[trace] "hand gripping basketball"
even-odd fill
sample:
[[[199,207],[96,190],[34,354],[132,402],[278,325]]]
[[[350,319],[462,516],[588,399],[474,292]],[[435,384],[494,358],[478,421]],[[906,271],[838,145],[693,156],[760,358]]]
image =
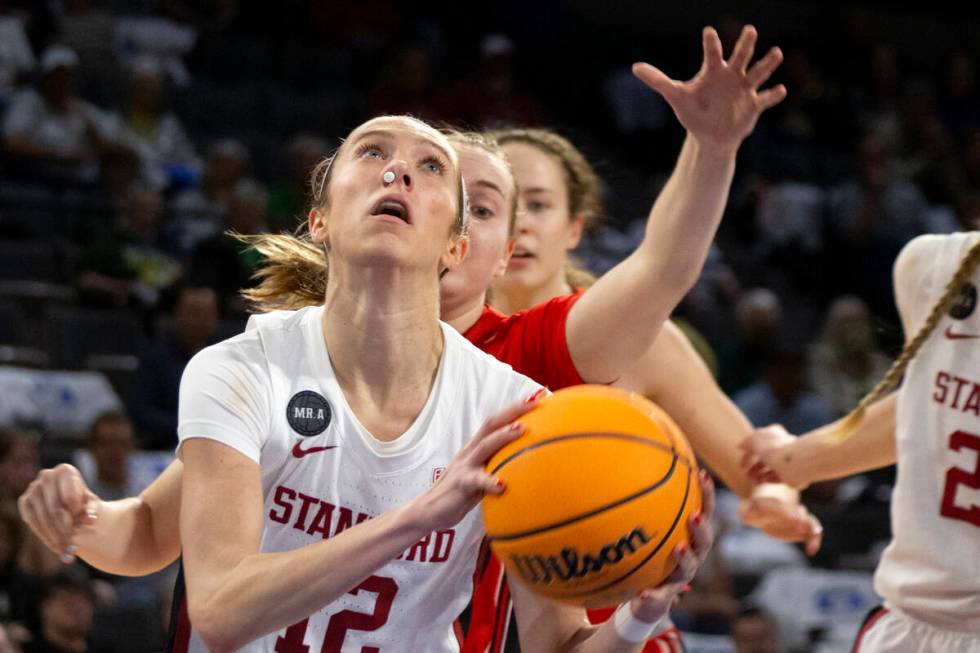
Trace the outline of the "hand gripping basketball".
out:
[[[486,472],[486,463],[499,449],[519,437],[525,431],[522,423],[514,421],[535,407],[542,393],[537,392],[525,401],[513,404],[488,419],[469,442],[459,451],[438,481],[423,497],[423,509],[427,520],[431,521],[433,531],[453,527],[487,494],[499,495],[505,490],[503,483]]]
[[[645,590],[631,601],[631,609],[634,616],[641,621],[654,622],[663,617],[686,589],[705,560],[714,540],[714,530],[711,522],[714,508],[714,486],[707,473],[701,469],[698,475],[701,490],[702,506],[701,511],[693,514],[688,521],[688,526],[690,545],[682,544],[675,548],[672,554],[677,562],[676,568],[658,587]]]

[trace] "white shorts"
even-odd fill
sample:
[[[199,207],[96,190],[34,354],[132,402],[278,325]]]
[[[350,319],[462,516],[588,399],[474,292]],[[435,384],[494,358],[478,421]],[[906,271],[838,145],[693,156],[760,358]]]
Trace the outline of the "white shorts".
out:
[[[913,619],[902,613],[878,607],[866,620],[864,625],[857,636],[851,653],[980,653],[980,635],[939,629]]]

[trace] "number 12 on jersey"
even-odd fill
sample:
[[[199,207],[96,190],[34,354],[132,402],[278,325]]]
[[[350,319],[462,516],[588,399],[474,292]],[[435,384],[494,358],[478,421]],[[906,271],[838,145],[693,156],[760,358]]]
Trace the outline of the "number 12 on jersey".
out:
[[[341,611],[331,616],[326,629],[324,639],[319,653],[340,653],[348,631],[373,631],[379,629],[387,622],[392,603],[399,588],[394,579],[386,577],[370,576],[348,593],[356,596],[361,590],[377,593],[377,599],[372,613],[365,613],[348,610]],[[304,643],[309,617],[285,629],[285,633],[276,639],[275,653],[311,653],[310,646]],[[360,653],[380,653],[379,647],[363,647]]]

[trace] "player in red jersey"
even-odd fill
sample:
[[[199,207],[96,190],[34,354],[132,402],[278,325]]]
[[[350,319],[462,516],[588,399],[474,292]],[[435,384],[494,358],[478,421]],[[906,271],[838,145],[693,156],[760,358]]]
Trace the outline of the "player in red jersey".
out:
[[[495,132],[515,171],[520,193],[521,214],[516,232],[516,248],[506,273],[493,283],[493,303],[504,312],[519,316],[531,306],[558,306],[570,301],[594,280],[570,264],[567,253],[577,245],[582,233],[600,214],[599,181],[587,160],[570,142],[553,132],[539,129],[514,129]],[[738,496],[748,499],[742,505],[746,521],[788,539],[805,539],[811,552],[819,544],[820,525],[800,507],[793,523],[800,530],[776,532],[772,511],[795,505],[799,496],[788,487],[771,485],[755,488],[738,466],[737,446],[741,437],[751,432],[752,425],[716,385],[710,373],[679,329],[667,323],[649,351],[615,381],[615,385],[644,394],[661,404],[678,422],[698,453]],[[488,557],[476,593],[470,643],[472,651],[503,650],[515,641],[506,611],[508,591],[499,563]],[[685,151],[718,126],[699,122],[671,102],[682,124],[689,130],[675,173],[664,189],[669,193],[685,163]],[[746,27],[727,65],[744,69],[751,58],[756,34]],[[648,651],[681,650],[679,635],[670,629],[649,644]],[[734,131],[715,135],[736,149],[742,138]],[[609,612],[594,613],[597,620],[605,620]]]

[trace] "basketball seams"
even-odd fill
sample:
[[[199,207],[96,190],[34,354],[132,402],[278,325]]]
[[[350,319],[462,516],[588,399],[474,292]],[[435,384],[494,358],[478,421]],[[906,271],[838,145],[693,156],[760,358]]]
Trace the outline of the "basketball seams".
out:
[[[584,596],[597,593],[607,589],[621,582],[642,568],[652,557],[658,553],[671,536],[676,529],[681,517],[684,513],[690,495],[691,483],[691,469],[688,465],[688,477],[685,489],[684,497],[671,525],[659,543],[640,561],[631,569],[618,578],[614,579],[599,587],[590,589],[586,591],[565,595],[569,598]],[[675,455],[675,459],[680,457]]]
[[[646,436],[620,433],[587,431],[567,434],[546,439],[528,446],[510,455],[489,471],[492,476],[512,461],[527,453],[548,445],[569,440],[591,438],[603,438],[625,440],[635,442],[658,449],[673,455],[677,454],[673,439],[670,446],[652,440]]]
[[[652,485],[626,496],[578,515],[567,518],[559,522],[512,534],[493,536],[487,533],[487,539],[491,541],[511,541],[537,535],[582,521],[629,503],[646,495],[658,489],[670,480],[679,461],[684,460],[674,452],[672,456],[671,464],[664,476]]]

